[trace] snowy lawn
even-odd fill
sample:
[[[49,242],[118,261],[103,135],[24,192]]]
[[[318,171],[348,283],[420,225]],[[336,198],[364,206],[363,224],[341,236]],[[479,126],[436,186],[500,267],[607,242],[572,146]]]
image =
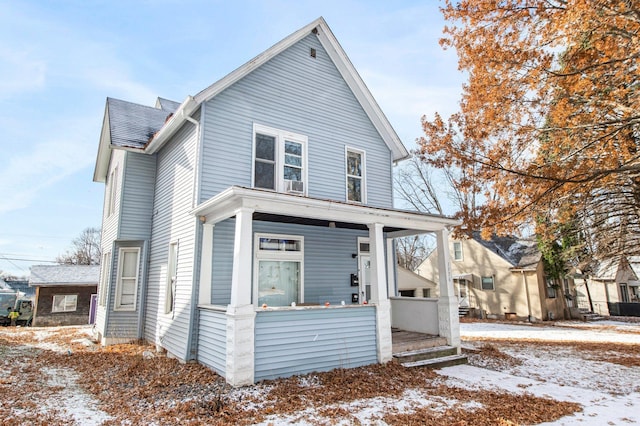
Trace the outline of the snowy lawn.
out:
[[[422,424],[443,425],[456,424],[491,425],[540,424],[569,425],[640,424],[640,324],[615,321],[603,321],[594,323],[562,322],[529,325],[524,323],[464,322],[461,327],[463,343],[471,364],[435,370],[406,369],[395,363],[307,375],[265,382],[245,388],[232,389],[216,374],[197,364],[182,364],[153,352],[149,346],[129,345],[102,348],[90,342],[88,327],[34,328],[0,328],[0,367],[5,373],[0,380],[0,424],[22,421],[32,424],[75,424],[79,425],[166,424],[353,425]]]

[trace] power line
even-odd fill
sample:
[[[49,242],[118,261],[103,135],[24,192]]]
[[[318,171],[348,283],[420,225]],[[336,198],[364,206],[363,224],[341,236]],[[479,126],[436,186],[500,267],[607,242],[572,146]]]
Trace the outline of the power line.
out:
[[[17,261],[37,262],[55,263],[59,263],[57,261],[53,260],[30,259],[15,258],[11,258],[1,255],[0,254],[1,259],[3,260],[12,261],[10,260]]]

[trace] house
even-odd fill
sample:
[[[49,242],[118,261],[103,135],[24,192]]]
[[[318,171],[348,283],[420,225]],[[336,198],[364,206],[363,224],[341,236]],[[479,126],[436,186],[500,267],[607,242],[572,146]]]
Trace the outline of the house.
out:
[[[33,298],[35,295],[35,290],[29,286],[29,281],[24,279],[4,279],[4,285],[10,289],[18,292],[28,298]]]
[[[398,303],[393,238],[428,232],[434,233],[443,254],[448,240],[448,228],[459,223],[451,218],[393,209],[392,166],[409,154],[324,20],[320,17],[181,104],[159,98],[153,108],[115,99],[107,99],[93,181],[105,183],[102,243],[103,256],[96,325],[97,336],[104,345],[142,338],[181,361],[196,360],[216,371],[235,387],[261,380],[310,372],[389,361],[392,357],[392,312]],[[440,299],[408,300],[401,310],[425,316],[417,331],[441,336],[460,353],[457,306],[445,256],[441,259]]]
[[[449,246],[454,289],[462,311],[470,310],[471,315],[492,318],[519,318],[534,321],[563,318],[569,302],[563,294],[570,294],[571,280],[563,279],[561,283],[556,283],[545,274],[543,261],[535,240],[493,236],[490,240],[483,240],[478,232],[474,232],[471,238],[450,241]],[[418,274],[432,280],[438,281],[438,253],[433,252],[418,268]]]
[[[591,311],[602,316],[619,315],[640,316],[640,279],[640,257],[619,255],[615,257],[599,261],[588,276],[581,276],[582,279],[576,279],[577,304],[579,308]]]
[[[33,265],[30,272],[29,285],[35,289],[35,306],[33,320],[33,326],[39,326],[82,325],[91,323],[91,313],[95,308],[100,267],[95,265]]]
[[[422,297],[426,298],[437,297],[438,289],[438,284],[410,270],[400,266],[397,266],[397,283],[399,295],[403,297]]]

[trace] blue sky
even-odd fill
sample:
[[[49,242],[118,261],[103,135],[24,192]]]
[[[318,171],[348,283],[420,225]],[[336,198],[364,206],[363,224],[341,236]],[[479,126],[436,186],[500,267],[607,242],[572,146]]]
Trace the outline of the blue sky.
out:
[[[31,265],[51,260],[66,250],[84,228],[101,225],[104,185],[91,182],[106,99],[112,97],[153,106],[157,95],[182,102],[317,17],[324,17],[406,146],[412,148],[420,134],[419,117],[438,111],[447,116],[456,109],[463,77],[458,70],[455,52],[442,50],[438,43],[444,24],[437,0],[407,1],[191,1],[187,0],[121,1],[0,1],[0,183],[0,271],[27,276]]]

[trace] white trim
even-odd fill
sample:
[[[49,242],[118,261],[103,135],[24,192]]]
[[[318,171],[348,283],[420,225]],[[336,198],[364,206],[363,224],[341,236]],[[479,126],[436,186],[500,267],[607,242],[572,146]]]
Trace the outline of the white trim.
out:
[[[116,284],[116,296],[114,306],[114,311],[136,311],[136,304],[140,264],[140,247],[120,247],[118,253],[117,281]],[[125,277],[128,279],[134,279],[135,281],[133,297],[133,304],[130,306],[121,306],[122,288],[122,280],[123,278],[121,274],[123,254],[126,252],[136,252],[136,272],[135,277]]]
[[[254,238],[254,252],[253,297],[254,305],[258,306],[259,293],[258,295],[259,277],[259,261],[263,260],[280,261],[294,261],[299,262],[300,279],[298,291],[298,299],[295,303],[304,303],[304,236],[298,235],[263,233],[255,233]],[[300,251],[294,251],[260,250],[259,244],[260,238],[287,239],[300,241]]]
[[[255,123],[253,124],[252,149],[251,187],[255,187],[256,140],[256,135],[261,134],[274,137],[275,141],[274,166],[275,170],[274,175],[274,187],[272,190],[279,192],[285,192],[286,186],[284,177],[285,157],[285,142],[288,141],[298,143],[302,145],[302,163],[301,167],[302,171],[301,176],[304,187],[302,194],[306,196],[308,192],[308,138],[307,136],[284,130],[274,128]],[[259,188],[261,189],[270,190],[269,188]]]
[[[367,205],[367,195],[366,172],[366,153],[364,150],[347,146],[345,145],[344,165],[345,175],[345,200],[349,203],[360,204]],[[351,175],[348,172],[348,156],[349,152],[355,153],[361,155],[361,176]],[[349,196],[348,181],[349,177],[355,178],[359,178],[361,181],[361,201],[349,200]]]
[[[399,210],[365,206],[343,202],[304,197],[270,191],[232,186],[196,207],[191,213],[199,217],[203,215],[207,223],[215,223],[234,216],[237,209],[246,208],[260,212],[332,221],[365,224],[379,222],[389,227],[408,229],[417,231],[432,232],[443,230],[450,226],[460,225],[461,221],[445,216]]]

